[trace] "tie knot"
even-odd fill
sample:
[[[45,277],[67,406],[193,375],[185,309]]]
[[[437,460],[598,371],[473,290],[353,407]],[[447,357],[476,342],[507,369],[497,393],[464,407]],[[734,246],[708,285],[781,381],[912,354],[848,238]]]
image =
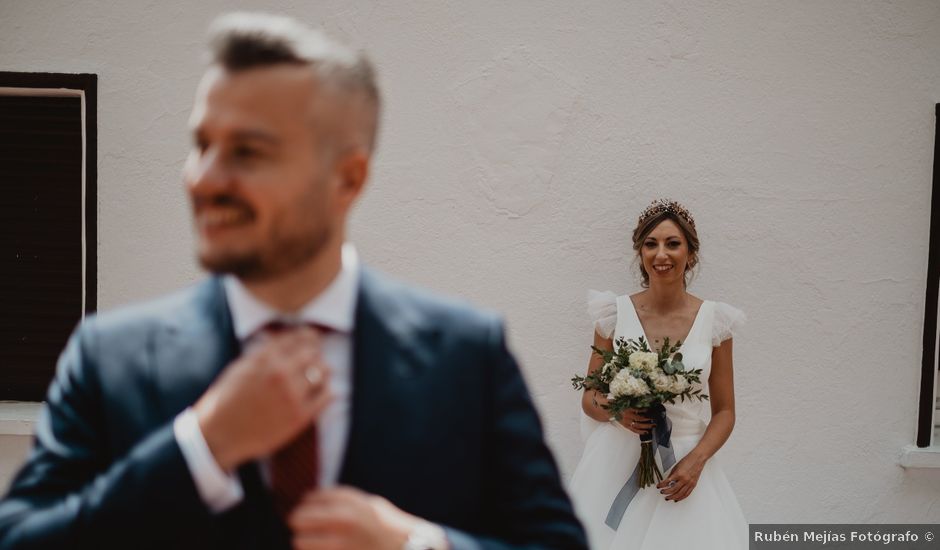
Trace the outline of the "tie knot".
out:
[[[275,319],[263,325],[240,342],[243,350],[248,350],[260,344],[268,338],[277,334],[303,327],[308,327],[313,329],[321,336],[325,336],[332,333],[338,332],[331,327],[317,323],[291,320]]]
[[[325,335],[336,331],[333,328],[316,322],[298,321],[275,319],[262,326],[255,334],[275,334],[302,327],[307,327],[316,331],[321,335]]]

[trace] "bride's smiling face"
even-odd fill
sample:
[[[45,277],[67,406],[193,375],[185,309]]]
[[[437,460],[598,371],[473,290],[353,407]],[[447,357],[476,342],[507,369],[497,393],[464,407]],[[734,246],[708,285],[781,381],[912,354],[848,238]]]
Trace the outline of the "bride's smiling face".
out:
[[[668,283],[676,280],[683,281],[689,261],[689,248],[688,243],[680,227],[672,219],[666,219],[661,222],[644,238],[639,251],[643,267],[649,277],[651,283]]]

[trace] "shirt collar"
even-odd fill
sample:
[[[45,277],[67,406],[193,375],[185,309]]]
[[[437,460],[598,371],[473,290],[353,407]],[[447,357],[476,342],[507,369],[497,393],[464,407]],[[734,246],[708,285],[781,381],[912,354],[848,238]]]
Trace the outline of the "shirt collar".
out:
[[[358,255],[352,243],[345,243],[342,247],[341,269],[335,278],[321,293],[306,304],[296,314],[288,315],[280,312],[254,297],[248,290],[235,276],[229,275],[224,276],[223,283],[235,333],[239,341],[245,341],[262,327],[272,321],[279,320],[323,325],[341,333],[350,333],[354,326],[355,310],[358,292],[359,268]]]

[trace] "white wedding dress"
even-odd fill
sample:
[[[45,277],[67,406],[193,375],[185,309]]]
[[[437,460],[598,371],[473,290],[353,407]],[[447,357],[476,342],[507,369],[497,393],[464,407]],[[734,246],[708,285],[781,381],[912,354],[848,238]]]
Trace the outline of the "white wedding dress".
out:
[[[748,526],[732,489],[715,456],[706,463],[694,491],[680,502],[666,501],[655,485],[639,490],[624,510],[616,530],[608,525],[612,505],[637,464],[640,454],[640,437],[615,422],[597,422],[581,412],[581,432],[586,447],[571,480],[569,490],[579,517],[585,526],[592,550],[670,550],[674,549],[717,550],[746,550],[748,546]],[[707,388],[713,347],[730,338],[746,318],[741,311],[721,302],[704,301],[680,350],[687,369],[702,369],[701,379]],[[598,333],[605,337],[635,339],[644,334],[630,296],[617,296],[611,292],[590,291],[588,308]],[[709,401],[687,401],[664,405],[672,425],[671,441],[677,462],[695,447],[704,432],[710,417]]]

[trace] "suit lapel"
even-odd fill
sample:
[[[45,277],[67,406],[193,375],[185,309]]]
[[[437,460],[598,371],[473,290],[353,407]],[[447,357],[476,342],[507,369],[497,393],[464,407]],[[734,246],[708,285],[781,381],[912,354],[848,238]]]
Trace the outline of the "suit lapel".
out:
[[[154,348],[154,376],[161,406],[165,415],[173,416],[196,401],[204,392],[225,366],[239,354],[239,346],[235,338],[228,306],[220,279],[210,278],[193,289],[194,296],[168,318],[157,332]]]
[[[433,332],[424,327],[419,312],[370,270],[362,269],[353,338],[353,384],[350,431],[340,478],[341,482],[378,492],[376,485],[383,483],[383,466],[388,465],[388,453],[398,440],[403,440],[403,431],[408,430],[406,413],[422,406],[412,398],[414,386],[430,365],[431,351],[428,346]]]
[[[223,286],[219,278],[211,278],[193,289],[194,295],[184,302],[184,306],[173,310],[172,319],[167,319],[157,334],[154,349],[154,376],[160,398],[157,400],[167,417],[172,417],[195,402],[206,390],[226,366],[240,354],[240,346],[234,334],[232,321]],[[289,548],[289,537],[285,527],[275,514],[268,492],[261,478],[258,463],[252,462],[241,466],[237,472],[246,496],[241,504],[218,516],[213,530],[225,543],[226,548]]]

